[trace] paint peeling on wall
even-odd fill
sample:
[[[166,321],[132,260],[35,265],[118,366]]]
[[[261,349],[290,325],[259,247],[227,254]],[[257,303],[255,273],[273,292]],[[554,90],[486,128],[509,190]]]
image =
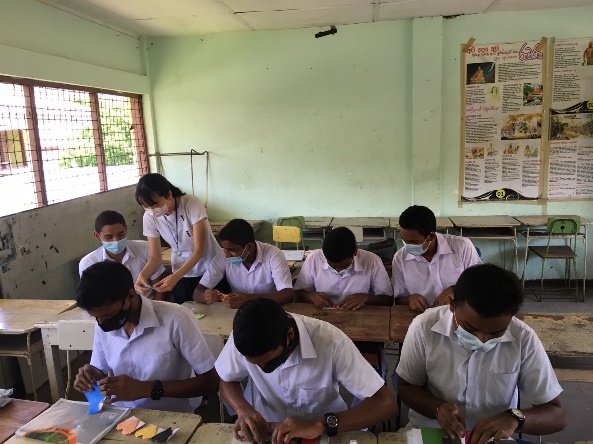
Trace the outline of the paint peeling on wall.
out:
[[[9,220],[0,221],[0,265],[2,265],[2,271],[3,273],[9,270],[9,269],[6,265],[10,262],[16,259],[16,250],[14,240],[12,225]]]

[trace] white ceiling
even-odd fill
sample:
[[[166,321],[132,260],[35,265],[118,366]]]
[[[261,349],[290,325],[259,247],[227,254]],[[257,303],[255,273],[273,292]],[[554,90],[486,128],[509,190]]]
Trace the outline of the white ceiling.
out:
[[[446,16],[504,11],[519,11],[593,5],[593,0],[361,0],[37,0],[42,2],[134,36],[178,36],[240,31],[318,27],[430,16]]]

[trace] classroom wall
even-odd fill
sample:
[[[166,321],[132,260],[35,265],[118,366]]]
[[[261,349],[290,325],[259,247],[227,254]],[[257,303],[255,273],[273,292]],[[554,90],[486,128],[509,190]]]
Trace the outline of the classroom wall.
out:
[[[593,217],[592,202],[536,204],[458,204],[460,95],[459,88],[459,46],[473,36],[480,42],[503,42],[554,36],[558,38],[589,36],[593,6],[531,12],[497,13],[451,18],[430,18],[341,26],[336,35],[319,39],[312,37],[316,29],[249,32],[173,38],[146,38],[146,55],[154,105],[154,121],[159,152],[211,150],[209,212],[211,219],[238,217],[272,220],[293,214],[325,216],[395,216],[412,203],[428,205],[440,215],[575,213]],[[163,158],[163,173],[188,192],[192,189],[188,158]],[[195,193],[205,198],[204,157],[194,162]],[[502,263],[502,247],[493,243],[480,242],[484,260]],[[539,264],[534,260],[528,270],[529,279],[539,277]],[[560,277],[562,268],[553,265],[552,277]]]

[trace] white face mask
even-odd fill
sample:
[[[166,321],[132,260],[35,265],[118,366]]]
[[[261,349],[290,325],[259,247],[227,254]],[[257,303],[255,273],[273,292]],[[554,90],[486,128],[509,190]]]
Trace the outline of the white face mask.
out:
[[[430,245],[430,241],[429,244],[426,248],[423,248],[423,245],[427,242],[425,241],[429,241],[429,235],[422,244],[408,244],[404,241],[402,239],[406,252],[414,256],[418,256],[422,255],[426,253]]]
[[[455,313],[453,312],[455,324],[457,325],[455,333],[462,345],[466,350],[470,352],[477,351],[486,353],[494,348],[497,344],[501,342],[503,336],[491,339],[484,343],[478,338],[474,335],[470,333],[458,324],[456,320]]]
[[[161,217],[165,215],[168,211],[168,208],[166,204],[159,208],[145,208],[145,211],[149,214],[150,214],[154,217]]]

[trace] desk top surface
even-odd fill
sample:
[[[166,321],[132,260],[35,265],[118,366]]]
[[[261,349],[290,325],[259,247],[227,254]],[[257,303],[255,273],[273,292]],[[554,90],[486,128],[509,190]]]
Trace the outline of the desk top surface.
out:
[[[76,301],[72,300],[30,300],[2,299],[0,302],[0,334],[23,334],[31,332],[36,329],[36,324],[42,322],[76,306]]]
[[[0,443],[3,442],[13,435],[18,429],[30,421],[48,408],[49,404],[43,402],[29,401],[27,400],[13,399],[10,403],[0,409]]]
[[[513,217],[523,225],[530,226],[546,226],[549,218],[568,219],[580,219],[582,225],[589,225],[593,224],[593,221],[576,215],[534,215],[530,216],[515,216]]]
[[[519,226],[521,223],[514,218],[506,215],[494,215],[490,216],[449,216],[450,219],[455,226],[465,228],[481,228],[504,227],[512,227]]]
[[[382,228],[389,227],[389,217],[336,217],[331,222],[331,227],[349,226],[367,228]]]
[[[205,314],[205,316],[198,321],[202,334],[219,335],[225,338],[228,338],[232,330],[234,316],[237,310],[226,307],[222,302],[217,302],[210,305],[190,301],[184,303],[183,306],[187,307],[195,314]]]
[[[437,229],[443,229],[450,228],[454,226],[449,217],[440,216],[436,216],[436,223]],[[400,228],[399,221],[399,217],[390,217],[390,227],[399,230]]]
[[[79,307],[73,308],[73,309],[63,313],[58,314],[36,324],[36,328],[57,328],[58,324],[58,321],[62,320],[73,321],[87,321],[95,324],[95,318],[91,316],[84,310]]]
[[[316,229],[330,227],[333,217],[305,217],[305,228],[312,228],[310,229],[318,228]]]
[[[408,305],[396,305],[391,307],[390,334],[390,340],[396,343],[403,343],[409,326],[413,320],[419,313],[414,312]]]

